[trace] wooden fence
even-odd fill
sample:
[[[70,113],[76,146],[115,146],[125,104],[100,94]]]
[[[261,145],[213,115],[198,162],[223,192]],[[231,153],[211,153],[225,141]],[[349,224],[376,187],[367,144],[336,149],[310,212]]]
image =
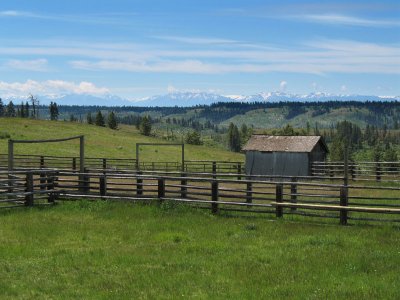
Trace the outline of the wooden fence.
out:
[[[282,177],[267,178],[263,176],[242,177],[239,181],[237,173],[224,173],[217,176],[213,173],[161,172],[150,172],[142,171],[121,173],[117,171],[90,172],[82,174],[78,172],[42,169],[33,171],[0,172],[0,207],[25,206],[40,204],[51,204],[58,200],[83,199],[110,199],[126,201],[153,201],[162,202],[167,201],[187,203],[202,209],[208,209],[213,213],[224,211],[249,214],[263,213],[272,214],[281,219],[285,215],[295,216],[338,219],[341,224],[346,224],[351,220],[363,221],[400,222],[400,185],[394,181],[385,185],[377,184],[359,185],[355,184],[347,185],[340,181],[334,182],[342,177],[334,178],[332,182],[328,182],[322,177]]]
[[[71,170],[76,171],[80,170],[79,157],[69,157],[37,155],[14,155],[14,169],[38,169],[55,168],[65,170]],[[244,170],[243,163],[236,161],[219,161],[197,160],[186,160],[184,164],[184,170],[187,172],[232,173],[243,174]],[[85,157],[85,168],[89,171],[115,170],[124,171],[136,171],[137,168],[136,159],[128,158],[99,158]],[[182,166],[180,162],[150,162],[142,161],[139,165],[139,169],[145,171],[175,171],[182,170]],[[7,169],[8,159],[7,154],[0,154],[0,168]]]
[[[384,181],[399,182],[400,177],[400,162],[348,162],[347,169],[345,162],[314,162],[312,165],[312,175],[315,176],[331,177],[338,176],[345,176],[353,181],[378,181],[376,182]]]

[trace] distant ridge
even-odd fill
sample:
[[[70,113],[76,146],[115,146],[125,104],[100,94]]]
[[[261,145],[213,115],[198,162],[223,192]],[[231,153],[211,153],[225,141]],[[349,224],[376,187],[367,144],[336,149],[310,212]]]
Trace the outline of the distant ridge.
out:
[[[221,95],[213,93],[201,92],[174,92],[163,95],[159,95],[131,101],[112,94],[98,95],[78,94],[56,95],[37,95],[41,105],[48,105],[51,101],[56,102],[60,105],[100,106],[129,106],[152,107],[189,107],[199,105],[208,105],[220,102],[267,102],[271,103],[284,102],[315,102],[338,101],[358,101],[362,102],[369,101],[400,101],[400,96],[353,95],[340,95],[321,93],[312,93],[303,95],[280,92],[265,92],[247,96],[245,95]],[[11,97],[2,98],[5,103],[12,101],[16,104],[27,100],[27,97]]]

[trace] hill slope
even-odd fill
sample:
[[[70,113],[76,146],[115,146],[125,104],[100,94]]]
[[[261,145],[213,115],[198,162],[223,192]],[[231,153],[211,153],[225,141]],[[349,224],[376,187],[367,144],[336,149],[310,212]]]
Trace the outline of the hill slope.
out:
[[[87,157],[135,158],[135,147],[136,143],[166,143],[163,140],[151,137],[141,136],[134,126],[121,125],[119,130],[113,130],[106,128],[90,125],[70,122],[37,120],[13,118],[0,118],[0,136],[4,136],[5,133],[9,134],[12,139],[44,139],[61,138],[85,134],[85,151]],[[68,156],[79,155],[79,150],[78,141],[69,141],[61,143],[35,144],[22,144],[16,145],[15,154],[40,154],[47,155]],[[189,160],[233,160],[231,161],[243,160],[243,155],[219,149],[202,146],[185,145],[185,157]],[[180,157],[180,149],[175,147],[143,147],[142,150],[149,160],[158,161],[179,161]],[[7,153],[7,139],[3,137],[0,141],[0,153]]]

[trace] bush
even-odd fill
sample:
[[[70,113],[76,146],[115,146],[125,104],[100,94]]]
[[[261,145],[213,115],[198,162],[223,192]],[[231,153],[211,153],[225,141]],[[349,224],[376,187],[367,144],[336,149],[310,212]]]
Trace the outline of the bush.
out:
[[[194,131],[187,133],[185,140],[185,141],[187,144],[198,145],[202,145],[203,143],[201,139],[201,136],[199,132],[197,131]]]

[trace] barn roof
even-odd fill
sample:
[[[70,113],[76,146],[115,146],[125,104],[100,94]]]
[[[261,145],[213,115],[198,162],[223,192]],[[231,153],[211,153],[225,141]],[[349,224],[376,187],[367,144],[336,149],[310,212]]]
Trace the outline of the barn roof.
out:
[[[328,149],[321,136],[282,136],[260,135],[252,135],[250,139],[242,149],[244,151],[276,152],[311,152],[316,145],[316,144],[321,143],[323,148],[328,152]]]

